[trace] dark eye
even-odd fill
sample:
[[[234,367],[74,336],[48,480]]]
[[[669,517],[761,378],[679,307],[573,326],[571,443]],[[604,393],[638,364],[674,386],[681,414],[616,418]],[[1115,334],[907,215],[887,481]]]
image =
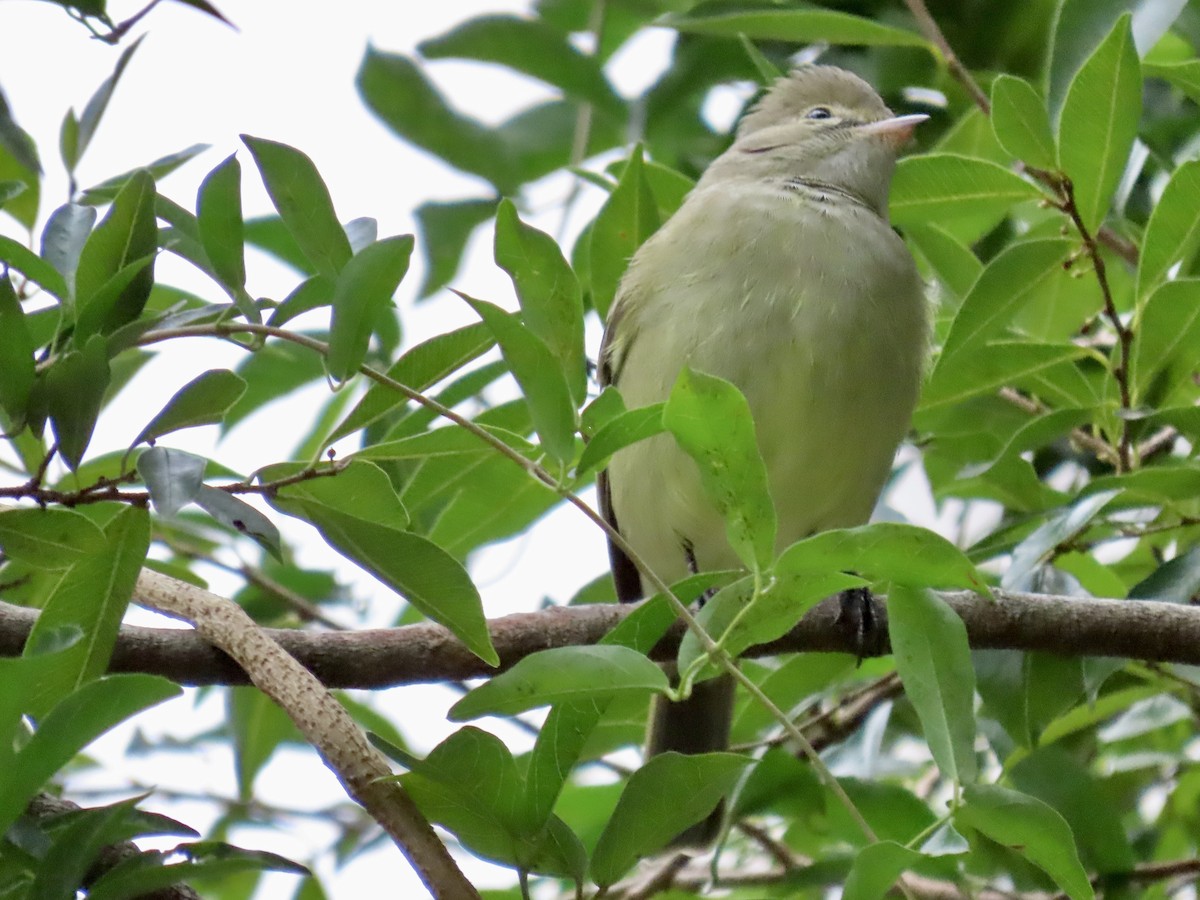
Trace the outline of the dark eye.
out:
[[[805,118],[817,120],[832,118],[832,113],[830,109],[826,107],[820,106],[812,109],[806,114]]]

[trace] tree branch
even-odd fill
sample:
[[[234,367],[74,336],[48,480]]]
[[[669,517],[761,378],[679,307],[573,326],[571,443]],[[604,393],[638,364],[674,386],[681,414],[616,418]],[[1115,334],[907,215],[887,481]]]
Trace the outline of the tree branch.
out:
[[[995,591],[996,602],[966,591],[940,594],[965,622],[972,648],[1034,650],[1066,655],[1107,656],[1200,665],[1200,608],[1156,601],[1116,601]],[[400,685],[482,677],[497,674],[441,625],[425,623],[397,628],[330,633],[284,629],[261,629],[329,688],[376,689]],[[189,630],[122,626],[110,664],[110,671],[157,673],[185,685],[246,684],[249,678],[231,658]],[[519,613],[491,620],[491,636],[505,670],[530,653],[551,647],[594,644],[636,606],[607,604],[575,607],[555,607],[532,613]],[[855,638],[837,621],[838,603],[827,600],[813,609],[784,638],[749,650],[747,657],[802,651],[856,653]],[[0,602],[0,656],[18,656],[38,612]],[[653,658],[664,661],[674,657],[683,629],[678,624],[654,650]],[[886,655],[886,602],[876,597],[883,641],[864,655]]]

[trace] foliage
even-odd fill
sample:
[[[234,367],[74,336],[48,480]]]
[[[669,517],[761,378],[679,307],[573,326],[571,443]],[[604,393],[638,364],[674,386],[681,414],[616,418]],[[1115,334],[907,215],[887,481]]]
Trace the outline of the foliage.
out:
[[[468,562],[479,547],[529,530],[554,505],[575,501],[615,450],[664,431],[713,465],[703,471],[750,576],[727,575],[680,652],[685,688],[749,646],[779,637],[822,595],[861,583],[888,593],[894,656],[860,664],[827,653],[744,661],[732,754],[660,757],[613,785],[584,771],[641,739],[647,696],[672,689],[645,656],[675,616],[663,599],[648,604],[597,646],[548,650],[484,684],[450,711],[455,720],[551,707],[527,754],[468,724],[422,759],[403,749],[403,726],[347,700],[350,710],[405,769],[400,781],[426,817],[452,832],[465,850],[562,891],[617,885],[636,863],[726,799],[725,860],[714,869],[738,897],[818,897],[833,883],[853,897],[881,897],[904,871],[958,887],[1131,896],[1200,852],[1194,719],[1200,686],[1191,668],[1007,650],[970,651],[962,623],[932,589],[1005,587],[1079,596],[1188,601],[1200,593],[1196,445],[1200,435],[1200,162],[1200,12],[1175,0],[933,4],[933,17],[957,59],[938,46],[918,3],[754,4],[676,0],[540,0],[527,17],[479,16],[420,46],[416,58],[368,47],[356,80],[365,105],[399,137],[488,185],[477,195],[420,207],[420,235],[378,236],[373,220],[341,221],[319,172],[303,151],[257,136],[209,173],[194,204],[168,198],[158,183],[203,148],[148,162],[45,210],[39,184],[48,159],[0,97],[0,209],[26,239],[0,236],[0,415],[8,444],[0,496],[26,502],[0,510],[4,600],[43,610],[21,657],[0,659],[0,897],[64,896],[84,884],[100,848],[147,833],[184,832],[123,803],[44,820],[22,811],[97,734],[170,695],[163,678],[104,674],[138,572],[153,548],[155,567],[195,580],[194,565],[233,545],[249,560],[243,604],[263,625],[300,625],[284,596],[314,607],[337,596],[331,574],[310,567],[272,523],[280,514],[311,523],[331,547],[449,630],[486,663],[499,661]],[[612,388],[597,397],[589,386],[584,321],[608,308],[628,257],[678,206],[691,183],[729,139],[704,117],[705,101],[719,84],[763,81],[819,48],[822,60],[860,71],[895,108],[931,114],[896,173],[890,207],[937,299],[936,349],[901,474],[923,473],[945,536],[894,521],[811,537],[773,558],[774,518],[742,397],[704,372],[685,372],[665,406],[629,411]],[[416,247],[425,259],[424,298],[450,286],[471,233],[494,226],[496,264],[512,278],[518,310],[463,295],[481,321],[404,349],[393,299]],[[324,380],[332,387],[326,405],[288,437],[298,454],[242,474],[169,446],[178,429],[239,421],[301,385]],[[146,356],[198,335],[244,349],[238,369],[184,372],[171,402],[130,429],[125,453],[89,455],[94,429]],[[237,895],[230,873],[296,864],[199,840],[174,859],[146,852],[88,882],[91,897],[127,896],[204,874]],[[545,83],[552,97],[491,128],[461,113],[434,83],[430,59],[487,61]],[[256,774],[295,731],[252,690],[236,689],[226,730],[247,800]],[[528,187],[563,170],[607,197],[575,240],[562,244],[529,222]],[[622,97],[609,80],[619,52],[654,24],[676,32],[668,66],[639,97]],[[131,42],[82,114],[66,113],[60,155],[73,173],[137,44]],[[248,293],[246,249],[255,246],[293,266],[296,287],[282,298]],[[181,256],[212,281],[209,294],[195,297],[156,280],[161,254]],[[241,208],[243,174],[262,179],[278,215],[246,221]],[[663,879],[663,897],[703,892],[708,873],[687,868]],[[71,4],[78,17],[123,38],[99,4]],[[336,852],[361,853],[373,834],[348,823]],[[828,770],[805,762],[796,739],[824,748]],[[1142,896],[1170,896],[1165,879]]]

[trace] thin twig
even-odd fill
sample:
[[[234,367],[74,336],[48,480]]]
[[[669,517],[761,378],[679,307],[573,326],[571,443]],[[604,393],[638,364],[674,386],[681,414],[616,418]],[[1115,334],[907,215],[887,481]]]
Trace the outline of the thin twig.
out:
[[[986,115],[990,115],[991,107],[989,98],[957,56],[927,8],[924,0],[905,0],[907,6],[925,35],[938,49],[945,61],[948,69],[953,77],[963,86],[974,102]]]

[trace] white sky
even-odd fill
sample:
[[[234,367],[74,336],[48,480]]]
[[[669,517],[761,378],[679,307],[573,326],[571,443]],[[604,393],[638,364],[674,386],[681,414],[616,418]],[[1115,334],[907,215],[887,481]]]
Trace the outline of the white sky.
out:
[[[291,144],[311,156],[328,184],[340,218],[375,217],[381,236],[414,231],[412,212],[422,201],[488,195],[487,185],[401,143],[361,104],[353,79],[367,44],[401,53],[481,11],[523,11],[529,4],[512,0],[457,0],[441,3],[388,3],[365,0],[226,3],[216,5],[237,25],[237,32],[180,4],[162,3],[132,33],[150,32],[130,63],[76,175],[82,188],[199,142],[213,148],[162,182],[160,191],[190,209],[202,177],[231,151],[241,153],[246,216],[272,211],[238,135],[244,132]],[[121,49],[94,40],[53,3],[9,1],[0,5],[0,82],[17,121],[35,137],[45,172],[41,219],[67,198],[67,182],[57,152],[60,123],[69,106],[80,112],[97,86],[109,75]],[[531,536],[481,553],[471,564],[489,615],[536,608],[545,595],[563,601],[606,566],[602,537],[576,513],[563,510]],[[207,342],[168,348],[136,381],[120,416],[106,417],[93,440],[92,454],[123,446],[176,389],[207,367],[237,365],[241,351]],[[215,429],[198,429],[170,437],[168,445],[209,453],[242,472],[285,457],[302,430],[295,427],[323,398],[324,387],[315,387],[268,416],[252,418],[214,449]],[[232,759],[223,747],[188,756],[122,758],[133,729],[121,729],[92,747],[116,775],[187,792],[234,794]],[[441,61],[428,67],[436,82],[461,110],[493,123],[547,95],[547,88],[498,68]],[[256,792],[266,803],[313,809],[341,797],[341,790],[313,755],[284,750],[260,777]],[[390,896],[417,898],[425,894],[394,848],[385,846],[335,874],[327,863],[321,870],[333,898],[357,897],[386,884]],[[452,730],[443,713],[454,696],[438,688],[406,688],[379,695],[381,704],[422,752]],[[412,311],[410,302],[424,272],[418,254],[400,292],[408,343],[474,319],[460,301],[445,293]],[[272,516],[288,533],[306,541],[306,561],[339,569],[367,605],[370,620],[385,625],[395,613],[397,603],[298,526]],[[172,733],[196,733],[216,725],[224,711],[213,697],[195,706],[192,695],[144,716],[141,733],[152,742]],[[474,295],[512,306],[510,281],[491,262],[491,230],[485,229],[474,242],[456,285]],[[236,843],[303,859],[329,838],[327,830],[300,821],[290,832],[242,829],[232,835]],[[670,35],[652,32],[612,67],[618,88],[630,94],[651,80],[665,57]],[[299,280],[296,275],[263,257],[250,259],[251,294],[281,299]],[[158,279],[221,300],[219,290],[168,254],[157,264]],[[167,803],[153,797],[144,803],[205,831],[213,811],[198,803]],[[467,860],[468,874],[482,886],[510,885],[512,873]],[[535,188],[530,208],[551,210],[570,185],[561,179]],[[296,879],[272,876],[256,897],[290,897]],[[110,11],[118,21],[141,5],[111,0]],[[23,238],[13,221],[0,214],[0,232]],[[552,232],[559,223],[556,215],[533,222]],[[90,779],[92,788],[116,783]],[[498,732],[512,743],[513,729]]]

